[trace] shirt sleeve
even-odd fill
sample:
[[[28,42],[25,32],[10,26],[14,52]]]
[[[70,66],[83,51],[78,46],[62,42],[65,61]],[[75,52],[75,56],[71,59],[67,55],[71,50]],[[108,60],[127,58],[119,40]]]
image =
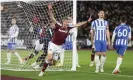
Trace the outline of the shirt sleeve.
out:
[[[131,38],[131,27],[129,27],[129,36],[127,37]]]
[[[63,26],[58,22],[56,22],[54,30],[56,31],[57,30],[61,27]]]
[[[106,30],[109,29],[109,24],[107,20],[106,23]]]
[[[95,30],[95,22],[94,20],[91,24],[91,30]]]
[[[113,34],[117,34],[117,27],[116,27],[113,32]]]

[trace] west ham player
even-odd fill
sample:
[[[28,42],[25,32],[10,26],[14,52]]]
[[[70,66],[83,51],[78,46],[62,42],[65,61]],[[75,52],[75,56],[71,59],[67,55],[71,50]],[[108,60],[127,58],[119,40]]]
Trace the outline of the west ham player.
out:
[[[63,66],[64,60],[65,49],[66,50],[72,50],[72,36],[69,34],[66,39],[64,44],[62,45],[62,49],[60,55],[60,63],[55,66]]]
[[[64,54],[65,50],[72,50],[73,46],[73,42],[72,44],[73,40],[73,37],[75,33],[74,34],[75,30],[75,29],[71,29],[68,36],[67,37],[64,44],[63,44],[61,53],[60,54],[60,63],[56,65],[59,66],[63,66],[64,60]],[[73,21],[72,17],[68,17],[68,27],[72,27],[73,28],[73,22],[71,21]],[[76,65],[77,67],[81,67],[78,62],[78,52],[77,54],[76,58],[77,57],[76,61]],[[72,58],[72,60],[73,60],[73,59]]]
[[[16,20],[17,19],[13,18],[11,24],[12,22],[12,25],[9,29],[8,33],[9,37],[7,46],[8,50],[7,56],[7,60],[6,64],[10,64],[11,60],[11,54],[13,53],[18,57],[20,64],[22,64],[22,60],[19,54],[15,51],[17,42],[17,38],[19,33],[19,29],[17,25],[16,24]]]
[[[70,29],[73,29],[70,27],[68,27],[68,21],[69,23],[68,18],[63,19],[62,21],[62,25],[58,23],[54,17],[53,13],[52,12],[52,4],[49,4],[48,6],[50,19],[51,19],[53,24],[55,24],[54,28],[53,26],[54,32],[54,34],[51,41],[49,42],[48,51],[47,58],[39,75],[39,76],[43,76],[44,72],[48,66],[49,64],[49,66],[53,64],[53,63],[54,56],[52,56],[56,53],[62,52],[61,51],[62,45],[65,41],[65,40],[69,33]],[[76,25],[74,26],[77,27],[87,23],[87,22],[91,20],[89,19],[90,20],[79,23]]]
[[[116,66],[113,72],[111,73],[115,74],[120,73],[120,65],[122,64],[122,60],[124,55],[127,48],[127,44],[131,41],[131,30],[130,26],[126,24],[127,20],[126,21],[126,17],[122,16],[121,18],[120,16],[120,20],[121,24],[116,27],[113,33],[112,40],[112,44],[115,44],[115,48],[118,54],[118,57],[116,62]],[[114,41],[115,39],[115,43]]]
[[[52,37],[53,33],[52,29],[50,27],[46,27],[42,29],[41,32],[40,39],[40,43],[43,44],[43,54],[39,57],[38,58],[32,65],[32,67],[34,67],[37,66],[37,69],[39,67],[42,67],[45,60],[46,55],[47,57],[48,44]],[[41,64],[40,63],[38,67],[37,64],[37,62],[39,62],[42,61]],[[40,47],[39,45],[38,48]],[[53,26],[52,24],[51,26]]]
[[[43,65],[45,58],[47,54],[47,52],[48,44],[51,39],[53,33],[52,32],[50,28],[48,26],[48,28],[45,26],[43,25],[45,24],[41,25],[45,27],[42,27],[42,29],[37,30],[37,35],[39,32],[39,38],[36,42],[35,45],[34,52],[30,54],[31,55],[24,59],[26,62],[27,60],[32,58],[39,53],[39,51],[43,49],[43,54],[30,66],[34,67],[38,64],[36,63],[42,61],[42,62],[39,66],[41,67]]]
[[[106,59],[106,55],[107,45],[110,45],[110,37],[108,23],[105,19],[104,21],[104,11],[102,10],[101,9],[98,13],[99,18],[93,21],[91,25],[92,27],[93,32],[91,33],[94,35],[94,39],[95,53],[95,57],[96,71],[94,72],[98,73],[100,68],[101,73],[102,72],[104,72],[103,67]],[[99,58],[99,57],[101,54],[101,62]],[[106,37],[106,35],[108,40],[107,42]]]

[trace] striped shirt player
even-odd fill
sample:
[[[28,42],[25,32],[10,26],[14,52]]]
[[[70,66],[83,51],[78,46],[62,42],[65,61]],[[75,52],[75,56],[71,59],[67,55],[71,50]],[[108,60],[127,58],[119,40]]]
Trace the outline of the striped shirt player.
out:
[[[68,50],[72,50],[72,46],[73,48],[72,43],[72,39],[74,32],[73,34],[73,29],[71,29],[68,36],[67,37],[65,41],[65,42],[62,47],[64,48],[62,49]],[[69,25],[68,26],[73,28],[73,23],[71,22],[67,24]]]
[[[66,39],[64,45],[63,43],[63,48],[66,50],[72,50],[72,36],[70,35],[68,35]]]
[[[18,34],[19,33],[19,29],[17,25],[13,25],[9,28],[8,35],[9,33],[8,45],[9,46],[7,46],[9,50],[13,50],[17,47],[16,46],[17,41],[16,43]]]
[[[113,38],[114,36],[115,40],[114,44],[118,54],[123,56],[127,48],[128,40],[130,37],[131,39],[131,28],[126,24],[122,24],[118,25],[115,29],[113,33]]]
[[[102,19],[96,19],[98,20],[94,20],[91,25],[92,29],[93,31],[94,29],[94,41],[95,51],[98,52],[106,52],[107,48],[106,39],[106,31],[108,28],[108,22],[106,20]]]

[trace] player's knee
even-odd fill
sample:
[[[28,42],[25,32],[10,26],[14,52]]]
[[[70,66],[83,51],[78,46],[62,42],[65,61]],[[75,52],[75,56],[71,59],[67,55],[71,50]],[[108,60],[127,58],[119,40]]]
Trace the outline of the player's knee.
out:
[[[103,52],[100,54],[105,57],[107,55],[105,54],[107,53]]]
[[[47,60],[51,61],[53,56],[52,57],[52,53],[48,53],[47,58]]]
[[[100,56],[101,53],[99,52],[95,52],[95,55]]]
[[[118,57],[123,58],[123,55],[119,55]]]

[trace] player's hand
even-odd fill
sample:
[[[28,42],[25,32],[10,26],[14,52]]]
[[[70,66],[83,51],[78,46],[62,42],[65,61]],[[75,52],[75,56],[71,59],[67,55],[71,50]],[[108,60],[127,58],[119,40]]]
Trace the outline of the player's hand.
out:
[[[48,9],[51,10],[52,8],[52,4],[50,2],[48,5]]]
[[[113,45],[109,42],[108,43],[108,49],[113,49]]]
[[[89,19],[86,21],[90,22],[92,20],[91,15],[90,15]]]
[[[112,45],[108,45],[108,49],[113,49],[113,46]]]

